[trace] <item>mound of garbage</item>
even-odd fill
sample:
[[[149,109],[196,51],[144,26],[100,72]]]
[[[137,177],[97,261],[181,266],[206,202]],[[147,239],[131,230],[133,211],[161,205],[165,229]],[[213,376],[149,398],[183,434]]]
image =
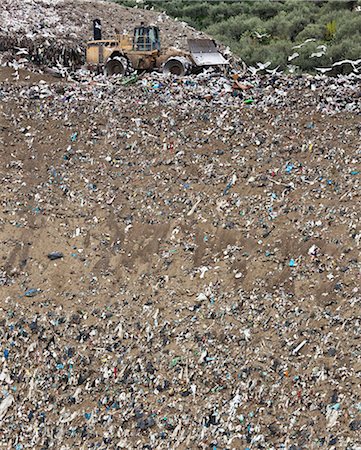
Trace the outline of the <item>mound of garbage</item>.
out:
[[[101,19],[103,26],[103,39],[112,39],[116,31],[131,33],[135,25],[139,25],[142,21],[158,25],[161,30],[162,42],[164,46],[173,46],[183,49],[187,49],[187,38],[195,38],[205,36],[182,22],[178,22],[170,18],[166,14],[142,9],[131,9],[109,2],[93,0],[3,0],[0,4],[1,27],[0,32],[0,50],[3,62],[13,61],[14,57],[18,60],[30,61],[38,65],[53,66],[58,64],[73,67],[80,67],[84,62],[85,42],[92,38],[92,21],[96,18]]]

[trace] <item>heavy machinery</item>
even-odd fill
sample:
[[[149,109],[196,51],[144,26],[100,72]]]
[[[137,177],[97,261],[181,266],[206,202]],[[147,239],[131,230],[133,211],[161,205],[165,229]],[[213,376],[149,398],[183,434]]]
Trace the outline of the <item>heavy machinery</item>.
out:
[[[110,40],[102,40],[101,25],[100,20],[96,18],[93,22],[94,34],[94,40],[88,42],[86,54],[87,67],[98,72],[104,71],[108,75],[126,75],[134,70],[143,71],[151,71],[155,70],[180,76],[199,71],[203,68],[217,66],[228,66],[228,62],[218,50],[214,41],[209,39],[188,39],[189,52],[171,48],[161,49],[159,28],[155,26],[145,26],[143,22],[139,27],[134,28],[133,36],[116,33],[115,38]]]

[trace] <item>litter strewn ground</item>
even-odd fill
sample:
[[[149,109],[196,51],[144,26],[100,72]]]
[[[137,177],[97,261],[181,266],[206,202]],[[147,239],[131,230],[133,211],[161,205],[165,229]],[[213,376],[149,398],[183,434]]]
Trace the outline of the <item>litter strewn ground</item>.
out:
[[[58,81],[21,71],[13,77],[11,69],[1,69],[1,202],[2,363],[1,440],[12,448],[210,448],[229,449],[252,448],[356,448],[360,443],[360,331],[359,252],[360,108],[355,79],[242,79],[253,87],[233,92],[231,80],[211,73],[179,80],[151,74],[132,83],[84,76],[81,82]]]

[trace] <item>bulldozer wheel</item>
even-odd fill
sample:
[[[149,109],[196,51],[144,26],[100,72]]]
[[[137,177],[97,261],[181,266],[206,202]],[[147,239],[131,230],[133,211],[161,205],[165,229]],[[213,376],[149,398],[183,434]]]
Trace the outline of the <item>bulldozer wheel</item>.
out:
[[[125,75],[127,71],[128,65],[128,63],[126,59],[122,57],[115,57],[107,62],[105,67],[105,71],[108,76],[119,75]]]
[[[183,76],[187,74],[189,68],[189,64],[188,61],[183,58],[179,57],[175,58],[172,58],[168,59],[164,65],[163,69],[163,73],[167,74],[171,74],[179,76]]]

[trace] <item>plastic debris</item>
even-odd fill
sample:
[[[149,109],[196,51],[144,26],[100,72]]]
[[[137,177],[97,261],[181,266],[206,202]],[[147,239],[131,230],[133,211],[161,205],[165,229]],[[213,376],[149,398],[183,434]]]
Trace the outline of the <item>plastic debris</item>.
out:
[[[32,289],[28,289],[25,293],[25,297],[34,297],[40,293],[41,293],[41,290],[36,288],[30,288]]]
[[[63,253],[59,252],[52,252],[48,254],[48,258],[51,260],[55,260],[63,258]]]
[[[1,401],[0,406],[0,424],[1,424],[6,415],[8,410],[14,401],[14,397],[10,394]]]

